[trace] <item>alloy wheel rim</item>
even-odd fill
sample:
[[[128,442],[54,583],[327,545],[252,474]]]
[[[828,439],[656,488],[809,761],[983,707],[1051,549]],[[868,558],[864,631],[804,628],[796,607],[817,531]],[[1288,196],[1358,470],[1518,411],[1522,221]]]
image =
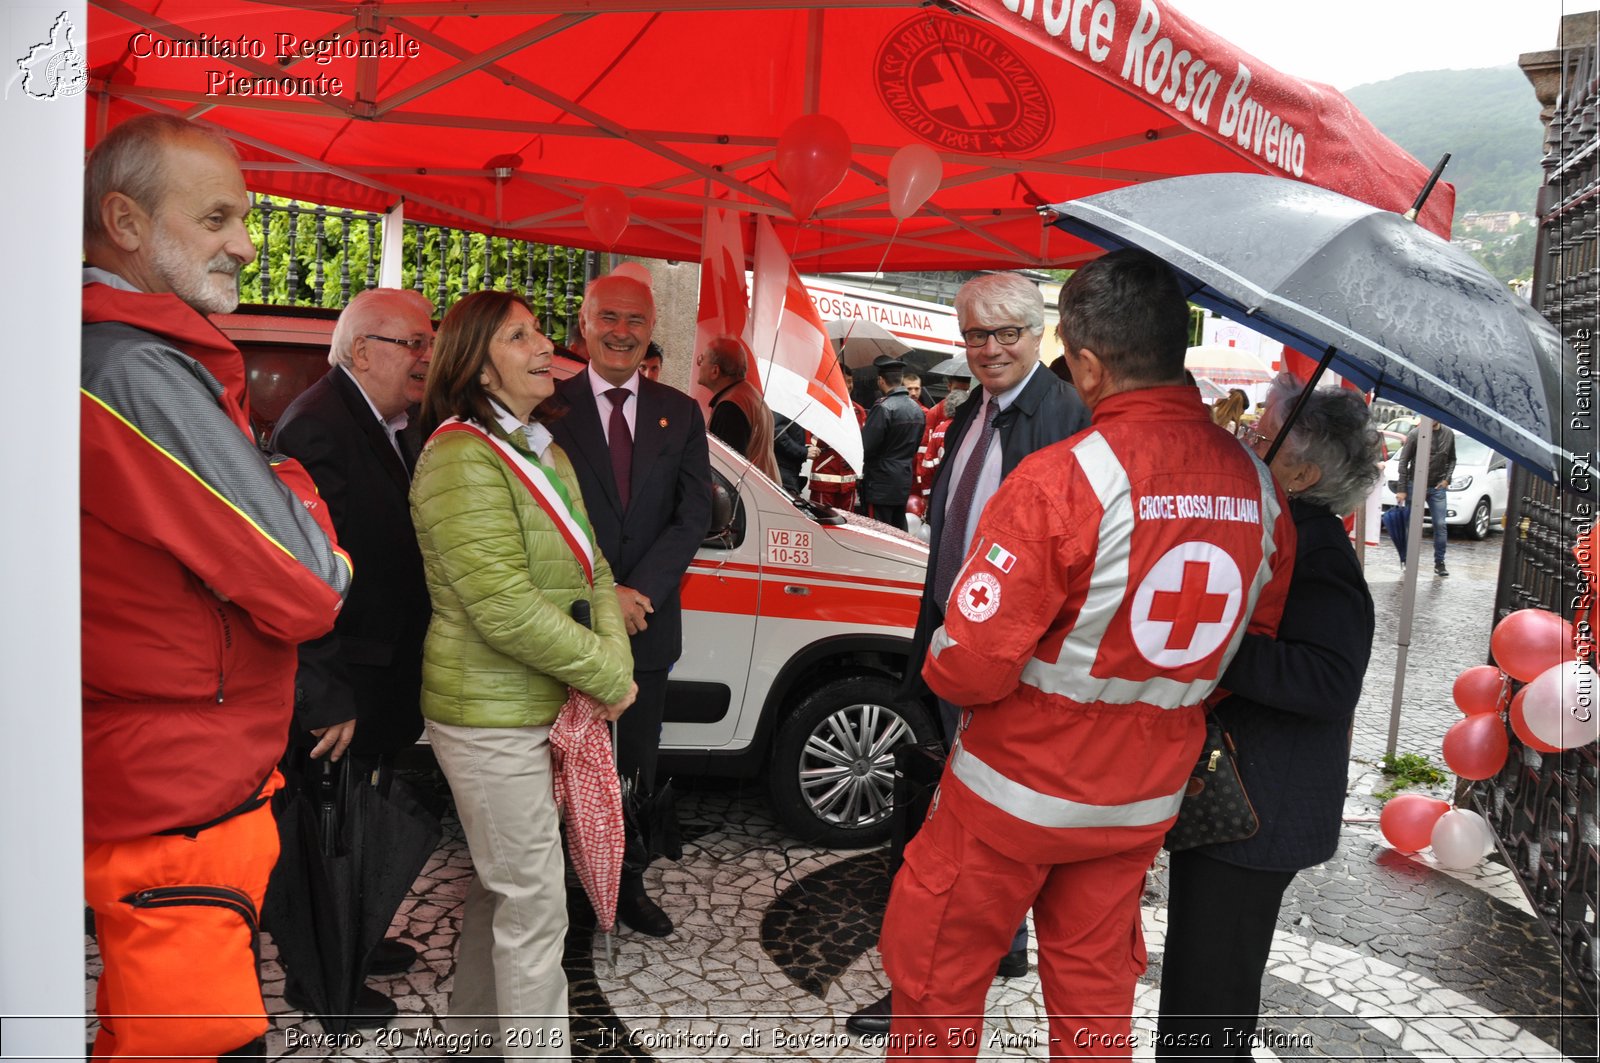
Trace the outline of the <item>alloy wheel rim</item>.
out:
[[[858,829],[882,822],[892,811],[895,747],[916,737],[905,719],[895,710],[877,703],[857,703],[841,709],[823,719],[808,737],[800,758],[798,773],[802,796],[816,817],[830,825]]]

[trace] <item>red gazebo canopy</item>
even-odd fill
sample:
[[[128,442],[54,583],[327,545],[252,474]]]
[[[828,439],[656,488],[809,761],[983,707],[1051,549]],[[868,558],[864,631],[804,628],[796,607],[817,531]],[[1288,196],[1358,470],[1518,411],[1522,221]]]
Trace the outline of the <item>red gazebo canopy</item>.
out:
[[[1405,210],[1428,170],[1385,138],[1338,91],[1281,74],[1155,0],[962,0],[931,6],[912,0],[474,0],[369,0],[339,3],[321,0],[90,0],[90,143],[109,125],[143,109],[169,110],[222,130],[240,145],[252,189],[339,206],[383,211],[403,198],[407,218],[545,242],[601,248],[582,217],[583,196],[596,186],[615,186],[628,196],[629,225],[613,251],[669,259],[698,258],[703,211],[711,203],[771,217],[801,271],[1070,266],[1097,252],[1039,221],[1035,207],[1133,183],[1186,173],[1253,170],[1292,176],[1389,209]],[[773,161],[778,137],[795,118],[813,112],[840,121],[853,143],[849,172],[806,224],[796,227]],[[938,150],[944,178],[930,202],[896,231],[884,189],[890,156],[915,141]],[[1441,185],[1422,220],[1447,233],[1454,191]]]

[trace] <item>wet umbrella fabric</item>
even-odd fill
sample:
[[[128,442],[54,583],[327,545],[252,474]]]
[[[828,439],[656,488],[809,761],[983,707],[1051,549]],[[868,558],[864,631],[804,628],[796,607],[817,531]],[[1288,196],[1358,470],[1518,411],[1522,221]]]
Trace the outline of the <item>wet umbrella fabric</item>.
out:
[[[317,764],[298,772],[300,784],[285,789],[275,807],[279,827],[280,856],[270,878],[262,918],[307,1010],[317,1016],[328,1033],[346,1033],[371,950],[383,939],[394,914],[439,842],[441,834],[438,812],[419,792],[387,772],[380,786],[374,784],[375,775],[347,757],[337,765]]]
[[[878,358],[885,356],[903,358],[912,351],[911,347],[874,322],[863,319],[831,319],[824,324],[829,339],[842,358],[847,368],[854,369],[870,365]]]
[[[609,932],[614,928],[625,841],[621,791],[608,724],[591,716],[602,704],[587,695],[572,689],[549,733],[554,761],[554,797],[565,824],[567,844],[572,865],[592,905],[600,931]]]
[[[1573,430],[1578,374],[1574,353],[1536,311],[1462,251],[1401,216],[1307,184],[1258,174],[1204,174],[1154,181],[1055,205],[1056,225],[1106,248],[1137,247],[1161,257],[1182,275],[1191,300],[1315,357],[1333,350],[1329,367],[1346,379],[1459,429],[1541,475],[1592,493],[1592,478],[1572,476],[1575,455],[1586,463],[1593,459],[1594,435]]]

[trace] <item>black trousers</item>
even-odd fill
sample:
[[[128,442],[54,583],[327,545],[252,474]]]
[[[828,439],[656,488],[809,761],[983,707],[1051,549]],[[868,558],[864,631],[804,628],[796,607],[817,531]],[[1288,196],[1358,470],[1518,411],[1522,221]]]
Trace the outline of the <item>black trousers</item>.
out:
[[[1251,1059],[1250,1041],[1259,1019],[1261,987],[1282,898],[1296,872],[1254,870],[1222,862],[1192,850],[1170,854],[1167,938],[1162,963],[1156,1059]]]
[[[623,778],[637,778],[639,793],[654,793],[667,683],[668,669],[634,672],[634,679],[639,688],[636,700],[620,717],[617,724],[617,757],[619,770]]]
[[[859,503],[858,510],[861,514],[877,520],[903,531],[908,531],[905,502],[897,506],[893,506],[877,503]]]

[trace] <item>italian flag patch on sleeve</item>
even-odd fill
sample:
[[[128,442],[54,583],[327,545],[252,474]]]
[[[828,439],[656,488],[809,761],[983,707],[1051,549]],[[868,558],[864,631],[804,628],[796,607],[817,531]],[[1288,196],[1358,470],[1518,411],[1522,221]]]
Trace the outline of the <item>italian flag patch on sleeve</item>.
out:
[[[1002,573],[1009,573],[1015,562],[1016,557],[998,544],[992,544],[985,556],[985,560],[996,568]]]

